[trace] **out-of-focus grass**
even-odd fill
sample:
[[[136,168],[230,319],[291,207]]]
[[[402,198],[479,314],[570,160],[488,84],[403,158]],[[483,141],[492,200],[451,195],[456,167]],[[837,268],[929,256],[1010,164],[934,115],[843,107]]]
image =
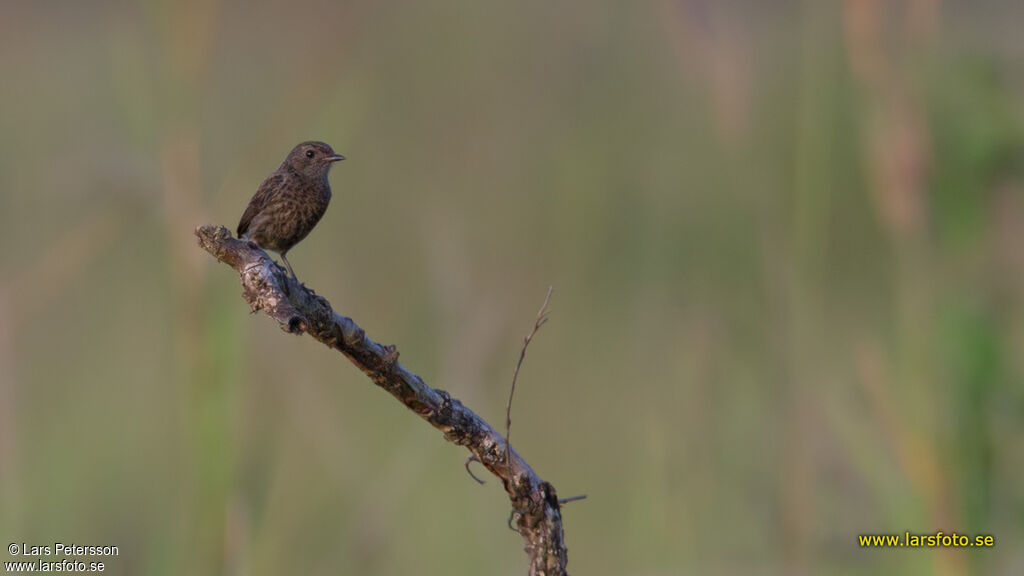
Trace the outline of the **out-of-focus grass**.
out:
[[[350,157],[331,174],[337,198],[320,226],[292,255],[302,278],[381,340],[398,344],[405,364],[498,424],[520,341],[548,284],[555,284],[554,317],[530,349],[513,412],[516,448],[564,495],[590,494],[564,510],[572,572],[594,574],[1005,574],[1019,572],[1024,428],[1024,257],[1022,51],[1015,3],[850,2],[744,6],[707,2],[261,4],[191,2],[0,5],[0,399],[0,532],[11,541],[119,545],[108,571],[129,574],[409,573],[440,565],[446,573],[523,573],[521,541],[505,527],[507,500],[493,483],[481,489],[461,470],[464,456],[333,353],[247,314],[232,273],[193,248],[192,228],[206,222],[232,225],[258,183],[298,140],[322,138]],[[858,549],[857,533],[938,532],[994,533],[995,549],[970,551]]]

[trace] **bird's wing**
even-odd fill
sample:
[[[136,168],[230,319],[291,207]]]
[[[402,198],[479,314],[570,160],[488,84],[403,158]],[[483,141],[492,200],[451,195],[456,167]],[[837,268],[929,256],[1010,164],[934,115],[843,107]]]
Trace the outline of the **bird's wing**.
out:
[[[286,178],[284,174],[280,172],[275,172],[264,180],[250,201],[239,222],[237,232],[239,238],[246,233],[252,221],[263,208],[276,190],[280,190]]]

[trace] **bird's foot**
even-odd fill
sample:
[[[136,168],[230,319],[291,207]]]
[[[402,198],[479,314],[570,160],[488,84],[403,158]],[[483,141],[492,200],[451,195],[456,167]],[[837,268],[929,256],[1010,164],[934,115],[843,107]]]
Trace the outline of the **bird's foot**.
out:
[[[287,296],[291,296],[290,290],[291,280],[293,280],[292,276],[288,274],[284,267],[279,264],[275,262],[275,266],[277,267],[280,274],[280,282],[282,289]]]

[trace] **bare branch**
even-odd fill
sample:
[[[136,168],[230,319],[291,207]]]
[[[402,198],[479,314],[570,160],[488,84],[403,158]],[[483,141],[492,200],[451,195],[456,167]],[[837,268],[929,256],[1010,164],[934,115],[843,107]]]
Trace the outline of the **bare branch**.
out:
[[[529,334],[524,339],[518,360],[514,372],[510,389],[509,397],[506,408],[506,459],[511,451],[510,437],[511,417],[511,409],[517,381],[519,372],[525,357],[526,352],[529,345],[533,338],[542,326],[547,322],[550,311],[548,306],[553,290],[553,286],[549,286],[545,299],[537,314],[535,323]]]
[[[239,272],[245,298],[253,312],[261,311],[277,321],[283,330],[295,334],[307,333],[320,342],[342,353],[375,383],[441,432],[448,441],[467,448],[478,461],[501,481],[510,499],[518,531],[522,535],[529,558],[531,576],[556,576],[566,574],[567,555],[558,496],[550,483],[543,481],[489,424],[445,391],[427,386],[421,378],[399,364],[397,348],[376,343],[351,319],[337,314],[326,300],[288,276],[266,253],[249,243],[233,238],[226,228],[219,226],[200,226],[195,232],[201,247],[219,260]],[[543,324],[540,316],[536,328]]]

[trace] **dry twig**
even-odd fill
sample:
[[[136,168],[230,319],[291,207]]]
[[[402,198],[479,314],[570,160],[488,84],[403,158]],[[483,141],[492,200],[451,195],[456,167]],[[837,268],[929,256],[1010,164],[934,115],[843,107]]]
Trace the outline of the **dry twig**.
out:
[[[536,317],[535,324],[528,335],[524,339],[520,354],[514,371],[508,400],[506,408],[506,458],[510,450],[511,445],[510,443],[511,409],[517,381],[519,372],[525,357],[528,346],[541,327],[547,322],[550,312],[548,306],[553,290],[553,286],[549,286],[545,299]]]
[[[564,539],[559,499],[553,486],[540,478],[489,424],[445,391],[427,386],[421,378],[405,369],[398,361],[397,348],[373,342],[352,319],[337,314],[326,300],[290,277],[259,248],[234,238],[226,228],[218,226],[200,226],[195,232],[201,247],[219,260],[239,272],[245,298],[253,312],[262,311],[279,323],[283,330],[297,334],[305,332],[324,344],[343,353],[375,383],[444,434],[446,440],[469,449],[474,458],[501,480],[510,499],[517,522],[517,530],[523,537],[530,564],[529,575],[534,576],[556,576],[566,574],[567,554]]]

